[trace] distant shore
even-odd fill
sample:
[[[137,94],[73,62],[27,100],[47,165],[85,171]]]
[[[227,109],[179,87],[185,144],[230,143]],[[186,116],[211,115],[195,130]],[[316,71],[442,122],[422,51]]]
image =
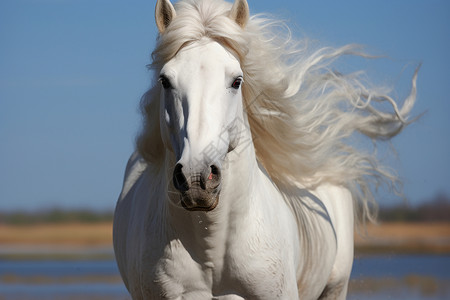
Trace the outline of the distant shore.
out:
[[[51,224],[17,225],[0,225],[0,259],[52,259],[56,258],[63,259],[113,259],[112,240],[112,222],[101,222],[99,223],[73,223]],[[393,223],[371,224],[360,234],[355,234],[355,255],[387,254],[391,255],[400,254],[450,254],[450,222],[430,223]]]
[[[376,225],[370,223],[367,227],[366,232],[363,231],[359,234],[355,234],[355,250],[356,254],[445,254],[450,254],[450,222],[439,222],[435,223],[425,222],[386,222]]]
[[[99,223],[71,223],[49,224],[17,225],[0,225],[0,259],[14,260],[31,259],[61,259],[65,260],[80,259],[113,259],[114,255],[112,247],[112,222],[101,222]]]

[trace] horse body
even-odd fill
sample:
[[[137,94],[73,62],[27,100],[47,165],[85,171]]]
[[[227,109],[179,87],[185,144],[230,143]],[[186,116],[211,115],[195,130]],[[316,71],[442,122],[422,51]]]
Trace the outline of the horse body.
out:
[[[134,299],[225,299],[233,295],[240,299],[318,299],[327,286],[336,293],[328,299],[344,298],[353,258],[352,237],[352,219],[344,212],[351,208],[352,202],[349,193],[340,188],[329,186],[319,188],[316,193],[320,197],[305,197],[302,205],[308,208],[309,213],[305,213],[302,223],[308,226],[308,232],[298,232],[295,217],[278,190],[254,160],[249,160],[247,155],[239,155],[246,158],[232,163],[224,170],[224,180],[219,205],[211,212],[192,212],[172,205],[164,196],[164,182],[154,180],[153,172],[139,155],[135,153],[130,160],[126,177],[130,180],[118,203],[114,226],[117,259],[123,279]],[[312,252],[316,254],[308,258],[303,254]],[[158,191],[159,199],[150,193]],[[248,153],[252,152],[251,147],[245,146]],[[237,173],[245,175],[240,177],[232,176]]]
[[[354,87],[336,74],[296,79],[290,85],[284,86],[289,76],[283,77],[272,87],[263,87],[262,82],[270,84],[270,72],[261,72],[259,54],[269,59],[279,49],[274,47],[272,52],[259,44],[270,40],[257,35],[258,21],[250,22],[246,0],[237,0],[232,6],[218,1],[186,0],[179,3],[176,11],[168,0],[158,0],[156,7],[156,21],[160,34],[160,44],[154,54],[154,64],[160,82],[145,95],[142,101],[146,120],[136,151],[128,161],[123,188],[116,208],[114,220],[114,250],[121,275],[133,299],[345,299],[353,260],[353,234],[355,191],[368,192],[360,176],[374,173],[377,179],[385,175],[371,158],[356,152],[339,141],[357,130],[373,138],[394,136],[403,126],[403,116],[394,104],[396,115],[380,113],[369,104],[374,95],[366,96],[360,85]],[[350,98],[359,91],[360,95],[352,105],[364,112],[347,114],[340,111],[343,99],[341,90],[326,92],[341,83]],[[302,86],[306,82],[312,86],[307,89],[320,103],[310,107],[305,100],[304,116],[289,100],[304,97]],[[276,74],[283,65],[274,57],[271,72]],[[239,37],[247,31],[255,49],[246,48],[247,39]],[[402,112],[407,114],[414,101],[413,95]],[[328,55],[309,60],[316,64]],[[363,105],[359,102],[361,97],[370,99]],[[300,74],[309,74],[306,67]],[[258,85],[264,92],[257,93]],[[298,146],[302,151],[294,152]]]

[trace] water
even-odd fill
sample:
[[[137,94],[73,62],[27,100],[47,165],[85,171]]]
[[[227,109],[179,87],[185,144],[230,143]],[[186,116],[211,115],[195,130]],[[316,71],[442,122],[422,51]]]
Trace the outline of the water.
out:
[[[56,300],[63,299],[124,300],[130,298],[120,278],[118,270],[114,261],[92,261],[0,261],[0,300],[22,300],[35,299]],[[450,299],[450,256],[369,256],[355,259],[350,286],[348,299],[353,300],[366,299],[370,300],[391,299],[431,300]]]
[[[120,278],[119,272],[115,261],[45,261],[0,261],[0,300],[14,300],[43,299],[47,300],[72,299],[90,299],[101,300],[105,299],[120,300],[130,299],[127,291]]]
[[[422,300],[433,300],[450,299],[450,256],[426,255],[400,255],[398,256],[369,256],[355,259],[354,261],[348,297],[349,300],[357,300],[362,299],[366,300],[397,299]]]
[[[13,273],[22,276],[34,276],[43,275],[52,277],[56,277],[72,275],[79,276],[94,274],[99,275],[118,275],[118,269],[115,261],[47,261],[0,261],[0,276]]]
[[[396,256],[368,256],[360,258],[355,258],[353,265],[352,276],[355,279],[359,277],[373,277],[377,278],[386,277],[390,277],[399,278],[414,275],[419,275],[425,277],[433,277],[437,279],[450,280],[450,256],[428,255],[398,255]]]

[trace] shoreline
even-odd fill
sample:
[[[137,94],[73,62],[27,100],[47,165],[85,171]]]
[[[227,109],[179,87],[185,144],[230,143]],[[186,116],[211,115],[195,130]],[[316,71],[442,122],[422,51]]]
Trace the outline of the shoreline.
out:
[[[115,259],[112,244],[112,222],[104,222],[91,224],[83,223],[43,224],[22,226],[0,225],[0,260],[29,260],[34,259],[41,260],[48,259],[77,260],[100,259],[100,260]],[[383,223],[379,225],[369,224],[362,234],[355,234],[355,258],[368,255],[450,255],[450,222],[443,223]]]
[[[355,234],[355,254],[365,255],[370,254],[430,254],[441,255],[450,254],[450,222],[424,223],[403,223],[395,222],[387,223],[368,224],[364,232],[360,234]]]

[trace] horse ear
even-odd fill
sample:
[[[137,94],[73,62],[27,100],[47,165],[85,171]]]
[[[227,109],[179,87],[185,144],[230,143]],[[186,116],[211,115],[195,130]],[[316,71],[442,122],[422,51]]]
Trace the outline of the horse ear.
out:
[[[230,12],[229,17],[237,23],[241,28],[245,27],[248,21],[249,17],[249,8],[248,4],[246,0],[235,0],[235,1]]]
[[[155,18],[156,24],[160,33],[162,34],[166,29],[174,18],[175,18],[176,14],[175,10],[173,6],[169,0],[157,0],[156,6],[155,9]]]

